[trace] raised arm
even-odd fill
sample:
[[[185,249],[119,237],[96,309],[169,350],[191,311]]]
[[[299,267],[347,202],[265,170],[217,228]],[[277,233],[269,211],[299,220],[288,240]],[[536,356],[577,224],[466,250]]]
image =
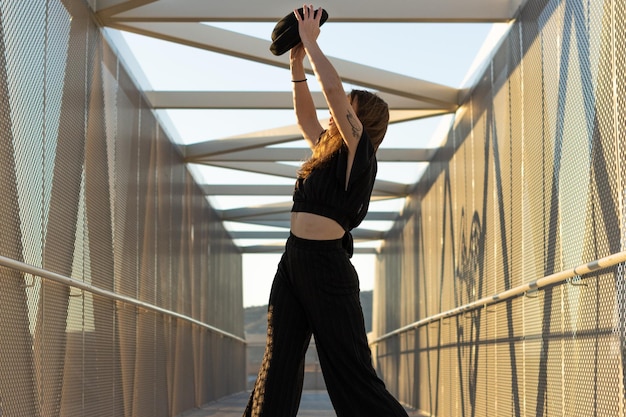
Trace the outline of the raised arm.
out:
[[[290,67],[293,87],[292,88],[294,109],[298,125],[305,139],[311,148],[315,147],[323,129],[318,119],[314,103],[306,81],[306,76],[303,63],[303,60],[306,54],[302,42],[290,50]]]
[[[361,123],[357,117],[354,109],[347,96],[338,73],[318,45],[317,41],[320,31],[320,21],[323,9],[318,9],[316,14],[312,6],[304,5],[302,17],[297,11],[293,11],[299,24],[299,32],[302,44],[312,66],[328,105],[331,115],[351,154],[355,153],[363,128]]]

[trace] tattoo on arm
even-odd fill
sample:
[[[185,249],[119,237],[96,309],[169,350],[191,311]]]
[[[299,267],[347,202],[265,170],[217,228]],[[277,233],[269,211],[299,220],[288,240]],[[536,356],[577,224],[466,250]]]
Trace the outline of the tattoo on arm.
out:
[[[358,139],[360,137],[361,131],[357,124],[355,122],[355,118],[349,111],[347,114],[347,119],[350,123],[351,125],[353,138],[354,137]]]

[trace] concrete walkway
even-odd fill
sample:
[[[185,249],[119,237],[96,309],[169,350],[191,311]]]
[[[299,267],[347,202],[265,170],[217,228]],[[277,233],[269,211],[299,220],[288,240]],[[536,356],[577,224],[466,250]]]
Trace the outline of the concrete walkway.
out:
[[[223,398],[216,402],[207,405],[199,409],[185,413],[180,417],[241,417],[247,403],[250,392],[243,392]],[[336,415],[326,391],[304,391],[302,397],[298,417],[336,417]],[[410,417],[419,417],[419,414],[411,410],[407,410]]]

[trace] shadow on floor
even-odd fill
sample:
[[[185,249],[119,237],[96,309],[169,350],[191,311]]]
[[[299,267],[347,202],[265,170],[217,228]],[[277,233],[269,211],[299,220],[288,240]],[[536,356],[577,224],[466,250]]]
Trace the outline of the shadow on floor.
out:
[[[221,400],[206,405],[201,408],[182,414],[180,417],[241,417],[247,403],[250,393],[248,392],[242,392],[220,399]],[[326,391],[304,391],[302,397],[298,417],[336,417],[336,415]],[[414,410],[406,409],[410,417],[418,417],[421,415]]]

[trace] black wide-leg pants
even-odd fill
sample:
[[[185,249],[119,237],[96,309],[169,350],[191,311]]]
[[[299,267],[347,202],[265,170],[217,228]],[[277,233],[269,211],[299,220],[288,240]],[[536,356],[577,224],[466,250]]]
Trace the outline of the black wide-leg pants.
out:
[[[387,390],[372,366],[371,355],[367,340],[359,294],[358,276],[340,240],[320,241],[303,239],[290,235],[273,283],[269,301],[267,341],[263,362],[243,417],[296,417],[299,407],[303,384],[305,355],[311,336],[314,335],[322,371],[331,401],[338,417],[407,417],[405,410]]]

